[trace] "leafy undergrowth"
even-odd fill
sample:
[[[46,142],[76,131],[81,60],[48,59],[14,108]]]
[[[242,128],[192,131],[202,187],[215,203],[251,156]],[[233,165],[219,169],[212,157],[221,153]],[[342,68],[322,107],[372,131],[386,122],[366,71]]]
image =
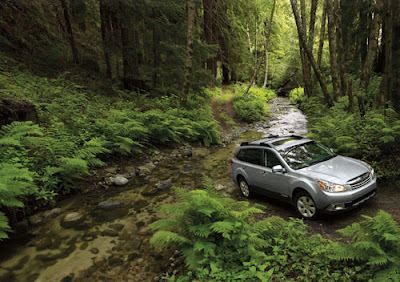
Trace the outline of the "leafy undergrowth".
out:
[[[317,235],[308,234],[306,226],[301,220],[295,219],[285,220],[279,217],[269,217],[257,222],[252,215],[263,213],[262,206],[253,206],[246,202],[238,202],[215,191],[211,180],[205,177],[204,188],[190,191],[179,188],[174,189],[179,203],[164,205],[161,210],[172,216],[155,222],[149,226],[154,230],[158,230],[149,242],[159,248],[177,248],[181,253],[185,262],[185,268],[178,277],[173,277],[171,281],[220,281],[234,281],[238,280],[253,281],[364,281],[372,278],[378,281],[397,281],[400,277],[400,227],[389,214],[379,211],[376,217],[366,217],[365,221],[360,222],[339,231],[348,238],[348,243],[336,243]]]
[[[154,99],[141,93],[123,91],[113,88],[110,93],[96,93],[61,76],[54,80],[16,71],[0,73],[0,90],[3,97],[16,100],[24,99],[35,105],[38,113],[40,125],[29,122],[14,122],[0,129],[0,207],[20,207],[23,202],[39,206],[53,203],[58,196],[68,193],[74,188],[74,181],[95,172],[94,168],[101,166],[109,156],[127,155],[138,153],[151,144],[160,144],[177,143],[185,141],[198,141],[207,146],[219,143],[218,124],[213,118],[209,102],[211,98],[205,93],[194,93],[188,98],[189,109],[177,109],[178,98],[172,95]],[[0,213],[0,237],[6,237],[5,232],[10,230],[6,217]],[[10,170],[14,172],[11,178],[7,175]],[[32,195],[27,199],[26,194]]]
[[[378,177],[400,178],[400,167],[397,165],[400,160],[400,126],[400,121],[396,112],[390,107],[384,110],[369,110],[362,118],[357,110],[353,113],[348,113],[348,97],[341,97],[332,108],[328,108],[318,97],[312,97],[302,103],[303,109],[308,118],[309,133],[309,137],[319,141],[329,147],[335,150],[337,153],[361,159],[371,164],[377,171]]]

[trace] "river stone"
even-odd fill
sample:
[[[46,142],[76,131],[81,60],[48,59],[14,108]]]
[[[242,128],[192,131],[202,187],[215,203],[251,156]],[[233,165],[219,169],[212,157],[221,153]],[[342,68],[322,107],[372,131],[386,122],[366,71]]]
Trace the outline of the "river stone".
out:
[[[90,249],[90,252],[94,254],[98,254],[99,253],[99,249],[97,248],[94,248]]]
[[[108,265],[111,266],[115,266],[122,265],[124,263],[123,259],[116,255],[111,256],[108,260]]]
[[[114,185],[121,186],[126,185],[128,183],[128,179],[124,177],[120,176],[119,176],[115,177],[115,178],[113,182]]]
[[[158,190],[166,190],[170,188],[171,188],[172,184],[172,183],[171,179],[169,179],[159,182],[156,184],[155,185]]]
[[[105,177],[104,180],[107,186],[108,185],[113,185],[115,178],[113,177]]]
[[[83,222],[84,218],[84,217],[81,213],[77,212],[73,212],[65,215],[61,222],[61,226],[64,228],[71,228],[76,226],[82,222]]]
[[[54,208],[54,209],[46,211],[43,214],[44,218],[54,218],[61,214],[62,211],[61,208]]]
[[[43,217],[39,215],[33,215],[29,217],[28,216],[28,220],[31,225],[35,226],[41,224],[43,221]]]
[[[119,223],[113,223],[112,225],[111,223],[108,227],[118,232],[120,232],[124,227],[124,225]]]
[[[145,176],[151,173],[150,169],[145,166],[140,166],[138,167],[139,175],[141,176]]]
[[[35,245],[36,245],[36,250],[38,251],[47,249],[51,247],[53,242],[52,243],[52,239],[49,237],[46,237],[39,239]]]
[[[144,191],[141,193],[142,195],[147,197],[156,195],[160,192],[159,191],[156,187],[154,187],[149,189],[145,191]]]
[[[109,210],[113,209],[118,208],[122,205],[121,204],[119,201],[113,200],[105,200],[107,201],[103,201],[98,204],[97,207],[104,210]]]
[[[193,153],[193,151],[191,147],[188,147],[184,148],[181,152],[182,156],[187,157],[192,157]]]
[[[112,229],[108,229],[104,230],[101,234],[103,236],[116,237],[120,234],[118,232]]]

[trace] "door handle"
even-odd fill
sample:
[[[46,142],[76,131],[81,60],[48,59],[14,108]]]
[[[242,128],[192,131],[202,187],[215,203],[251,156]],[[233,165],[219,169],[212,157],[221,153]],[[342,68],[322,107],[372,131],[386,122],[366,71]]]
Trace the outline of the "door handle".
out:
[[[245,171],[246,167],[247,166],[242,166],[242,170],[243,168]]]

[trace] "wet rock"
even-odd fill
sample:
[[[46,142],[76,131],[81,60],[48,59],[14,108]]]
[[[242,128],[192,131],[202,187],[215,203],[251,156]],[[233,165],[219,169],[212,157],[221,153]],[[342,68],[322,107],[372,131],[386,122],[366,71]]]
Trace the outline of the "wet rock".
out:
[[[99,253],[99,249],[97,248],[94,248],[90,249],[90,252],[94,254],[98,254]]]
[[[102,236],[115,237],[116,237],[120,234],[115,230],[111,229],[108,229],[104,230],[101,234]]]
[[[54,218],[61,214],[62,211],[61,208],[54,208],[54,209],[46,211],[43,213],[43,217],[46,218]]]
[[[170,188],[171,188],[172,184],[172,183],[171,179],[167,179],[167,180],[159,182],[156,184],[155,185],[158,190],[166,190]]]
[[[117,208],[118,208],[122,205],[121,204],[119,201],[113,200],[108,200],[100,202],[97,206],[100,209],[107,210],[111,210]]]
[[[52,243],[52,239],[49,237],[45,237],[40,239],[39,239],[36,244],[36,250],[43,250],[47,249],[51,247],[53,242]]]
[[[136,222],[137,229],[138,228],[145,226],[145,223],[142,221],[138,221],[140,222]]]
[[[64,228],[72,228],[83,222],[84,218],[84,217],[81,213],[77,212],[73,212],[65,215],[61,221],[61,226]]]
[[[71,273],[70,274],[64,277],[59,281],[61,282],[72,282],[74,279],[74,275],[75,274]]]
[[[106,177],[104,178],[105,184],[109,186],[109,185],[113,185],[114,183],[115,178],[113,177]]]
[[[159,192],[159,191],[156,187],[152,187],[154,188],[151,188],[142,192],[141,194],[144,196],[148,197],[149,196],[153,196],[158,194]]]
[[[108,265],[111,266],[115,266],[122,265],[124,262],[122,258],[118,256],[114,255],[112,256],[108,259]]]
[[[124,227],[124,225],[119,223],[112,223],[114,224],[110,224],[109,227],[110,228],[118,232],[120,232]]]
[[[29,217],[28,216],[28,221],[30,225],[36,226],[41,224],[43,221],[43,217],[39,215],[33,215]]]
[[[15,229],[24,230],[28,228],[29,227],[29,223],[28,220],[24,220],[17,222],[15,225]]]
[[[84,250],[87,249],[88,245],[89,246],[88,242],[85,242],[81,244],[80,249],[80,250]]]
[[[151,173],[150,169],[145,166],[139,166],[137,170],[138,170],[139,177],[140,176],[145,176]]]
[[[91,233],[86,233],[81,236],[81,240],[87,242],[93,241],[93,240],[97,238],[97,234],[93,233],[95,232],[89,232]]]
[[[136,201],[134,204],[134,208],[136,212],[140,212],[141,209],[149,205],[148,201],[144,200],[141,199],[141,200]]]
[[[127,259],[127,261],[131,261],[139,257],[139,254],[135,252],[128,254]]]
[[[103,268],[107,262],[105,259],[97,258],[96,257],[93,261],[93,263],[96,267],[101,268]]]
[[[182,157],[183,156],[184,157],[192,157],[193,153],[193,151],[191,147],[187,147],[181,150]]]
[[[123,186],[127,184],[128,183],[128,179],[124,177],[120,176],[119,176],[115,177],[115,178],[113,182],[113,184],[119,186]]]

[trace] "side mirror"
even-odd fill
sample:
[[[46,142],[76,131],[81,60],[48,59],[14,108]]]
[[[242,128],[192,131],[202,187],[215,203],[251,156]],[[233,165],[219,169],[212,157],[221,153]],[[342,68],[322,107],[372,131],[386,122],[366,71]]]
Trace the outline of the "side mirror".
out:
[[[286,169],[284,168],[280,165],[277,165],[272,167],[272,172],[275,173],[286,173]]]

